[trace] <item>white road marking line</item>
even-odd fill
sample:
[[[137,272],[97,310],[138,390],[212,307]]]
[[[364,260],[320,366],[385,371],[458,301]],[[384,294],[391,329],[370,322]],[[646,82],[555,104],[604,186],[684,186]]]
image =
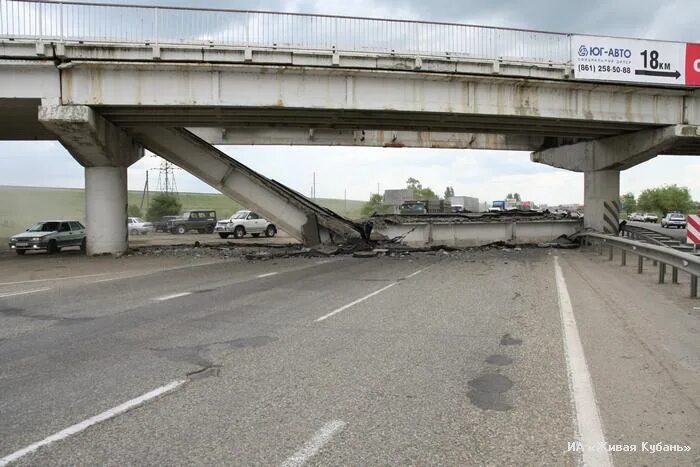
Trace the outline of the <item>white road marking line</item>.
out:
[[[164,296],[156,298],[157,301],[164,301],[189,295],[193,292],[180,292],[182,293],[178,293]]]
[[[73,425],[50,436],[4,457],[0,458],[0,467],[5,466],[36,450],[53,442],[65,439],[86,429],[91,426],[115,417],[152,399],[160,396],[175,389],[185,383],[187,380],[177,380],[124,403],[83,421]]]
[[[407,278],[411,278],[419,274],[427,269],[427,267],[422,269],[421,269],[412,273],[405,277]]]
[[[398,282],[394,282],[377,290],[363,297],[341,307],[336,309],[329,313],[316,319],[315,321],[319,322],[331,317],[336,314],[347,309],[372,297],[398,284]]]
[[[556,281],[565,348],[570,390],[574,402],[577,425],[577,436],[583,447],[582,462],[584,466],[613,466],[612,460],[607,449],[601,449],[600,446],[607,446],[605,441],[604,434],[592,382],[585,358],[584,352],[574,315],[573,309],[563,273],[559,264],[557,255],[554,259]]]
[[[398,284],[400,282],[396,281],[371,293],[354,301],[334,310],[327,314],[316,319],[315,322],[319,322],[331,317],[336,314],[347,309],[372,297]],[[410,278],[415,276],[425,270],[427,267],[414,272],[404,278]]]
[[[281,467],[299,467],[303,465],[310,459],[317,454],[324,445],[338,432],[343,429],[346,424],[345,422],[336,420],[329,422],[316,432],[312,438],[301,448],[281,464]]]
[[[67,280],[84,278],[101,276],[110,274],[114,273],[103,273],[84,275],[65,277],[52,278],[21,281],[0,283],[0,286],[11,285],[16,285],[28,283],[45,282],[49,282],[61,280]]]
[[[271,273],[260,274],[255,277],[260,278],[261,278],[273,276],[279,274],[278,272],[269,272]]]
[[[142,274],[138,275],[130,276],[116,277],[98,280],[90,282],[91,284],[108,282],[119,280],[128,279],[142,276],[148,274]]]
[[[40,292],[51,290],[51,288],[41,288],[43,289],[38,289],[26,291],[17,292],[5,293],[0,293],[0,298],[2,298],[14,296],[23,295]]]

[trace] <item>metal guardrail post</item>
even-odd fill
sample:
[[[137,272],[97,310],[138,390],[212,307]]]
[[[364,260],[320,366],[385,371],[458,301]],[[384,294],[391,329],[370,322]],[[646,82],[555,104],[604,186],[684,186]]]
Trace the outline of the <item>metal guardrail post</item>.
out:
[[[608,260],[611,261],[614,259],[614,249],[612,245],[611,247],[610,245],[609,250]]]
[[[613,259],[614,248],[618,248],[621,252],[621,266],[626,265],[626,252],[637,255],[637,274],[643,274],[645,259],[653,262],[654,265],[658,265],[658,283],[666,283],[666,271],[670,266],[672,270],[672,283],[678,284],[678,270],[686,272],[690,277],[690,298],[698,298],[698,284],[700,276],[700,258],[687,252],[675,250],[663,245],[658,245],[592,232],[578,233],[579,238],[584,242],[594,243],[598,249],[600,255],[604,247],[609,247],[609,259]]]

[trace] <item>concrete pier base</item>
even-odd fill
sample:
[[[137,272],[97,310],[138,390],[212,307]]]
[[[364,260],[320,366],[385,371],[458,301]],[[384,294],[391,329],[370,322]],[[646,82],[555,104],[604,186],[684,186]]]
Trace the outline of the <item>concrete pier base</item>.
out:
[[[584,227],[604,233],[617,234],[619,230],[619,213],[620,209],[619,196],[620,174],[619,170],[604,170],[602,171],[586,171],[584,174],[584,206],[585,210],[584,219]]]
[[[127,217],[127,167],[105,167],[85,167],[85,174],[87,251],[87,255],[110,254],[119,254],[125,252],[128,246]]]

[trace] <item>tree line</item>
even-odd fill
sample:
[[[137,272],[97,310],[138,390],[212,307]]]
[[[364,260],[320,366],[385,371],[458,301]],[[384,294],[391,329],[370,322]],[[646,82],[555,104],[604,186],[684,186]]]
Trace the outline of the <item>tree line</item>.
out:
[[[620,197],[622,208],[628,214],[638,211],[662,213],[663,214],[676,211],[684,213],[689,213],[700,212],[700,203],[693,200],[687,187],[680,187],[674,184],[661,187],[645,189],[636,199],[634,194],[630,192],[626,193]]]

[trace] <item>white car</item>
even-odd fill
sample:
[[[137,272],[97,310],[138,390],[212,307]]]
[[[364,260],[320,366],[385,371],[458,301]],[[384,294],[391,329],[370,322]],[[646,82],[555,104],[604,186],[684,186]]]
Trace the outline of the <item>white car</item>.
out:
[[[629,220],[631,221],[644,222],[645,220],[644,215],[638,212],[634,212],[629,216]]]
[[[644,216],[644,222],[657,223],[658,221],[658,217],[656,214],[650,213],[645,213]]]
[[[128,233],[131,235],[137,235],[141,234],[143,235],[156,231],[152,223],[143,221],[141,218],[135,217],[129,217],[127,223]]]
[[[662,219],[661,224],[661,228],[669,228],[673,227],[676,228],[683,229],[687,227],[687,223],[685,215],[675,212],[677,213],[669,213]]]
[[[259,237],[262,233],[267,237],[274,237],[277,232],[276,226],[260,216],[256,213],[249,210],[240,210],[230,217],[229,219],[218,221],[215,228],[215,232],[222,238],[228,238],[230,234],[235,238],[241,238],[250,233],[253,237]]]

